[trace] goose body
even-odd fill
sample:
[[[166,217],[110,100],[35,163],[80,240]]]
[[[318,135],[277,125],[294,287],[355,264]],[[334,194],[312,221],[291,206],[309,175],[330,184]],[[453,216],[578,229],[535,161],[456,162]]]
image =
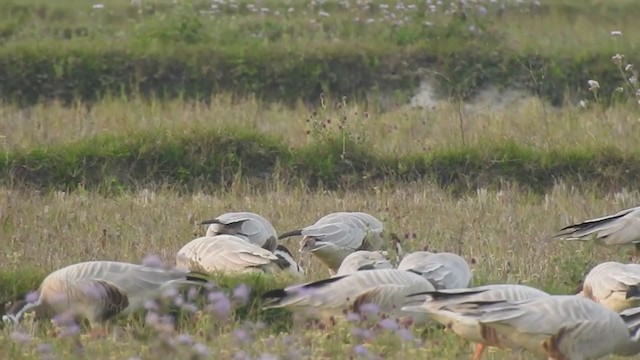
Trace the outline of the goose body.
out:
[[[344,259],[339,268],[336,275],[337,276],[345,275],[357,272],[363,270],[386,269],[391,269],[393,267],[387,258],[379,251],[371,251],[361,250],[350,254]]]
[[[206,236],[227,235],[234,235],[259,246],[271,251],[275,251],[277,246],[277,232],[270,222],[262,216],[251,212],[230,212],[220,215],[214,219],[202,221],[200,225],[209,225],[206,232]]]
[[[532,287],[514,284],[495,284],[465,289],[449,289],[432,292],[412,294],[406,300],[403,310],[426,313],[429,318],[444,325],[458,335],[467,340],[476,344],[476,351],[474,355],[474,360],[479,360],[487,346],[504,347],[502,343],[494,339],[484,339],[481,325],[477,319],[467,317],[455,310],[455,306],[465,303],[478,302],[491,302],[500,301],[517,302],[551,296],[545,292]]]
[[[176,288],[181,286],[202,284],[203,280],[191,277],[188,272],[178,269],[162,269],[135,264],[111,261],[91,261],[71,265],[54,271],[43,280],[38,290],[38,300],[34,303],[27,304],[25,300],[2,318],[6,321],[18,322],[26,311],[33,309],[40,314],[48,313],[59,314],[65,312],[72,312],[75,317],[88,319],[92,329],[100,329],[105,321],[121,313],[125,314],[143,307],[145,301],[153,298],[168,288]]]
[[[436,283],[438,289],[442,289],[465,288],[469,286],[472,276],[471,270],[466,260],[456,254],[444,252],[440,253],[433,253],[426,251],[417,251],[404,256],[398,266],[398,270],[411,270],[422,275]]]
[[[598,218],[587,220],[583,222],[570,225],[562,228],[556,236],[565,240],[594,240],[603,245],[616,245],[635,244],[635,256],[640,256],[640,207],[635,207],[629,209],[623,210],[615,214]]]
[[[482,325],[482,337],[516,350],[526,350],[538,356],[556,360],[590,360],[599,359],[631,344],[633,339],[626,324],[618,314],[592,301],[579,296],[564,295],[543,297],[516,303],[503,302],[474,302],[458,304],[457,308],[461,310],[463,316],[476,320]]]
[[[210,274],[219,271],[233,273],[248,273],[252,272],[271,273],[281,268],[291,266],[288,262],[270,251],[253,244],[233,235],[219,235],[211,237],[207,236],[195,239],[183,246],[176,255],[176,267]]]
[[[314,282],[291,286],[284,289],[277,289],[267,292],[262,296],[265,301],[263,309],[284,308],[313,317],[344,316],[348,310],[359,312],[363,304],[373,304],[377,306],[380,312],[400,317],[409,316],[414,318],[414,322],[423,323],[427,320],[423,314],[403,311],[400,308],[408,294],[435,290],[433,285],[421,276],[411,272],[394,269],[380,269],[376,270],[360,271],[347,275],[334,277]]]
[[[360,212],[338,212],[326,215],[312,225],[282,234],[279,238],[283,239],[292,236],[303,236],[300,245],[300,252],[310,252],[328,267],[331,275],[335,275],[343,260],[350,254],[359,250],[379,250],[382,245],[382,223],[371,215]]]
[[[583,287],[580,295],[595,301],[612,310],[619,313],[624,310],[640,306],[640,264],[626,264],[615,262],[605,262],[596,266],[588,273],[583,282]]]

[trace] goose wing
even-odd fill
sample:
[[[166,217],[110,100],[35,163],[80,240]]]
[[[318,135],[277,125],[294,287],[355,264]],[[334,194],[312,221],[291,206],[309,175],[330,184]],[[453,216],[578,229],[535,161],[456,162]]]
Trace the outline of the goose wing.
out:
[[[334,277],[310,283],[293,286],[283,289],[278,289],[265,293],[265,309],[280,307],[294,308],[301,307],[345,309],[365,301],[376,304],[384,311],[399,309],[405,296],[417,289],[421,291],[429,291],[434,289],[430,283],[420,276],[412,273],[393,269],[382,269],[354,273],[349,275]]]
[[[343,222],[336,222],[327,224],[315,225],[304,228],[301,233],[306,237],[311,237],[316,239],[316,247],[323,247],[322,243],[328,243],[340,247],[355,250],[362,246],[364,235],[363,231],[357,227],[351,224]]]
[[[407,255],[398,265],[398,269],[403,270],[411,270],[419,273],[438,284],[438,288],[464,288],[468,287],[472,276],[470,268],[467,262],[461,257],[455,254],[449,253],[432,253],[425,251],[419,251]]]
[[[275,250],[277,243],[277,234],[275,229],[269,221],[260,215],[250,212],[231,212],[220,215],[214,219],[201,222],[201,224],[211,224],[207,232],[207,236],[212,236],[224,234],[233,235],[237,236],[255,244],[271,251]]]
[[[220,235],[213,237],[204,237],[193,240],[182,248],[178,253],[176,257],[177,266],[181,268],[186,268],[196,271],[201,270],[209,273],[217,271],[221,271],[240,272],[254,268],[260,268],[278,260],[278,257],[269,251],[258,246],[231,235]]]
[[[561,229],[554,237],[559,237],[565,240],[588,240],[595,236],[595,238],[609,245],[614,245],[640,242],[640,207],[636,207],[624,210],[615,214],[599,218],[583,221],[585,222],[570,225]]]

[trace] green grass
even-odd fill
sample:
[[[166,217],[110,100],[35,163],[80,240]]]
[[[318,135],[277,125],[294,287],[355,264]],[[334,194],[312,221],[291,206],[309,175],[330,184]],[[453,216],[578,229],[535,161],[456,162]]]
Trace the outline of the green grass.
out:
[[[381,9],[379,1],[364,7],[353,4],[346,10],[334,2],[318,8],[294,6],[278,1],[259,4],[269,13],[252,12],[242,3],[237,10],[224,11],[214,16],[201,12],[212,5],[207,2],[184,2],[173,4],[166,1],[144,2],[142,11],[128,4],[106,5],[104,9],[92,9],[93,2],[52,4],[34,1],[25,4],[8,2],[0,19],[0,36],[4,35],[0,59],[0,96],[31,105],[42,99],[58,98],[70,103],[76,98],[92,101],[108,94],[131,93],[164,97],[206,98],[224,91],[243,96],[254,94],[266,99],[292,102],[299,98],[309,101],[322,92],[365,99],[372,91],[409,94],[417,85],[425,69],[437,73],[438,90],[445,95],[469,96],[488,85],[525,88],[560,104],[573,94],[583,95],[584,82],[594,77],[608,84],[619,75],[616,69],[609,67],[611,56],[620,51],[633,62],[638,60],[637,35],[632,31],[640,9],[635,3],[618,2],[614,5],[572,2],[511,6],[500,12],[498,4],[488,5],[488,14],[480,15],[478,5],[465,8],[463,18],[459,9],[443,16],[449,1],[433,14],[423,2],[413,10]],[[620,30],[626,35],[612,40],[611,30]],[[317,15],[328,10],[330,17]]]

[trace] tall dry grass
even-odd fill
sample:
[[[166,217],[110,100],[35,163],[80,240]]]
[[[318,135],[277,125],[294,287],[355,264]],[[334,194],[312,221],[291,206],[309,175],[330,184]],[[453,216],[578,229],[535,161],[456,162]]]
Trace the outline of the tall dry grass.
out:
[[[296,147],[314,140],[307,132],[314,122],[337,131],[343,121],[350,132],[379,151],[403,153],[427,151],[437,147],[457,146],[462,144],[471,145],[507,140],[543,149],[554,149],[569,147],[609,146],[629,151],[637,149],[636,133],[640,130],[640,107],[636,104],[618,105],[604,110],[595,105],[586,109],[576,106],[552,107],[535,97],[487,92],[485,96],[467,104],[461,109],[449,101],[440,101],[428,108],[413,108],[400,104],[386,110],[360,103],[333,101],[328,100],[323,110],[319,102],[311,107],[300,104],[292,109],[278,103],[265,103],[254,99],[232,100],[230,96],[216,96],[210,103],[175,100],[163,102],[121,98],[104,99],[91,106],[81,103],[68,108],[56,103],[43,103],[24,109],[8,104],[0,105],[0,142],[6,149],[26,149],[70,142],[104,133],[119,134],[127,137],[134,132],[157,130],[177,133],[194,129],[239,127],[255,129],[281,138]],[[513,98],[509,103],[504,97]]]

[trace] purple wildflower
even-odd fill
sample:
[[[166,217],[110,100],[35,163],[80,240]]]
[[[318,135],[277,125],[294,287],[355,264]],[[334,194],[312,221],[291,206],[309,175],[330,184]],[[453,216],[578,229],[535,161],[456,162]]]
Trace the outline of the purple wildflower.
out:
[[[11,335],[11,339],[14,341],[18,343],[26,343],[31,341],[32,339],[31,335],[28,334],[23,332],[18,331],[14,331]]]
[[[175,339],[178,344],[181,345],[190,346],[194,344],[194,341],[191,335],[182,333],[184,334],[179,334]]]
[[[398,324],[394,319],[390,318],[385,318],[379,322],[380,327],[386,330],[394,330],[398,329],[399,325]]]
[[[52,322],[56,325],[61,327],[65,326],[69,326],[75,324],[75,317],[73,312],[69,310],[61,313],[53,317]]]
[[[354,347],[353,351],[356,355],[361,356],[367,356],[369,353],[367,349],[362,345],[359,344]]]
[[[240,304],[244,304],[248,301],[250,293],[250,289],[247,285],[243,284],[239,284],[233,291],[233,298],[238,300],[242,303]]]
[[[240,350],[235,353],[233,357],[234,360],[250,360],[251,358],[251,357],[247,355],[244,351]]]
[[[74,324],[67,326],[63,327],[59,335],[61,337],[67,337],[75,335],[79,333],[81,329],[80,330],[80,326],[76,324]]]
[[[243,329],[238,329],[234,331],[235,338],[240,344],[251,342],[252,338],[251,334],[247,331]]]
[[[361,313],[378,314],[379,312],[379,308],[376,304],[370,303],[365,303],[360,306],[359,309]]]
[[[361,321],[361,318],[359,314],[353,312],[349,312],[346,317],[347,320],[351,322],[357,322]]]
[[[26,301],[29,303],[35,303],[39,298],[39,293],[34,291],[31,291],[26,295],[25,300]]]
[[[152,254],[147,256],[142,260],[142,264],[145,266],[156,268],[164,268],[165,264],[163,260],[158,256],[154,254]]]
[[[193,347],[196,353],[204,357],[205,357],[209,356],[210,352],[209,348],[205,345],[201,343],[196,343]]]
[[[272,354],[268,353],[262,353],[258,359],[259,360],[278,360],[278,357]]]
[[[404,328],[396,331],[397,335],[404,341],[410,341],[414,339],[414,337],[411,331],[405,328]]]

